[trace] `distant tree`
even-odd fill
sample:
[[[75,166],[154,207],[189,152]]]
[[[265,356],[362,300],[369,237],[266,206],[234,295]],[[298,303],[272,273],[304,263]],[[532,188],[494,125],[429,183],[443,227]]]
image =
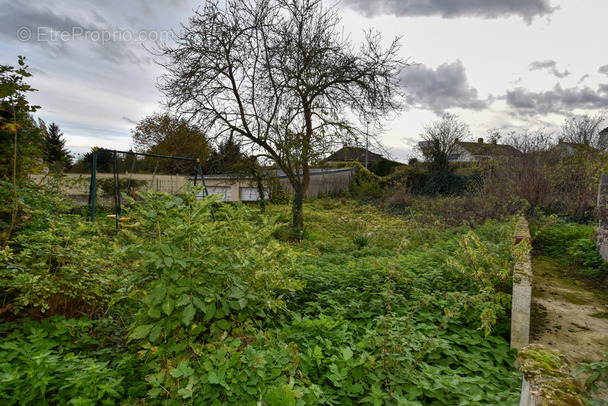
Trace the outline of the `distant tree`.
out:
[[[199,127],[167,113],[156,113],[141,120],[132,131],[133,147],[136,152],[141,152],[161,155],[199,159],[203,162],[209,157],[210,153],[209,145],[204,133]],[[193,166],[183,161],[171,160],[158,160],[160,170],[172,173],[177,173]]]
[[[545,128],[540,128],[535,130],[530,130],[526,129],[520,132],[510,132],[505,138],[505,144],[512,146],[524,155],[543,153],[549,151],[554,145],[554,134],[546,132]]]
[[[48,164],[61,170],[66,169],[70,169],[72,166],[72,160],[73,158],[65,147],[65,140],[61,138],[64,136],[58,125],[54,122],[47,127],[45,123],[42,119],[39,119],[39,126],[45,137],[44,153],[43,160]]]
[[[396,55],[399,47],[397,38],[383,51],[379,34],[368,32],[364,43],[357,51],[338,26],[339,19],[334,9],[324,9],[321,0],[228,0],[224,2],[208,1],[190,20],[172,44],[161,46],[159,53],[166,58],[167,74],[162,77],[160,87],[166,96],[168,105],[196,118],[207,132],[223,139],[234,133],[248,147],[276,163],[286,174],[294,190],[292,213],[293,227],[303,227],[303,198],[310,181],[310,165],[323,157],[327,150],[343,143],[345,139],[364,135],[365,122],[378,123],[385,115],[397,109],[400,85],[398,74],[404,64]]]
[[[513,193],[535,206],[544,207],[549,203],[553,190],[553,186],[546,173],[553,171],[556,163],[556,156],[551,150],[554,144],[554,136],[543,128],[533,130],[524,130],[520,132],[511,132],[505,138],[505,144],[513,147],[522,153],[520,156],[512,156],[502,163],[501,168],[496,168],[493,174],[496,178],[497,188],[505,192],[508,185],[514,189]]]
[[[596,115],[590,116],[587,114],[577,117],[573,117],[565,120],[561,130],[561,138],[568,142],[587,145],[595,148],[606,149],[608,146],[608,139],[604,139],[600,138],[599,133],[603,128],[603,124],[607,117],[608,113],[607,111],[599,111]]]
[[[429,171],[422,192],[429,195],[434,195],[438,194],[445,195],[459,194],[466,188],[466,179],[455,174],[455,166],[451,165],[449,160],[449,156],[453,151],[457,141],[466,141],[470,134],[468,125],[460,121],[457,116],[447,113],[441,117],[441,119],[424,126],[424,131],[421,135],[423,141],[421,147],[425,159],[429,164]]]
[[[109,173],[113,172],[113,155],[112,151],[107,150],[103,149],[99,149],[97,155],[97,171],[102,172]],[[89,151],[83,155],[82,160],[84,162],[86,170],[89,171],[91,170],[93,161],[93,151]]]
[[[207,173],[218,174],[235,172],[236,168],[234,167],[241,164],[246,158],[239,143],[237,143],[231,134],[228,138],[220,142],[217,150],[213,150],[208,160],[205,165]]]
[[[436,169],[445,170],[449,165],[449,156],[453,150],[457,141],[466,141],[470,136],[469,126],[465,123],[459,120],[458,116],[446,112],[441,119],[433,122],[423,127],[424,131],[421,135],[423,142],[422,148],[424,153],[425,160],[431,163],[432,168]]]

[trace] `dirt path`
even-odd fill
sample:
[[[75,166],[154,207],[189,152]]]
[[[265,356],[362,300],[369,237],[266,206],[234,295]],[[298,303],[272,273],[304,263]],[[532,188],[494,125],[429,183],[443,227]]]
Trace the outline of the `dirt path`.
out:
[[[582,281],[573,278],[568,275],[563,265],[551,258],[540,256],[532,256],[533,278],[531,336],[530,341],[559,351],[567,358],[573,371],[579,362],[596,362],[604,360],[603,354],[608,353],[608,291],[603,292],[589,287]]]

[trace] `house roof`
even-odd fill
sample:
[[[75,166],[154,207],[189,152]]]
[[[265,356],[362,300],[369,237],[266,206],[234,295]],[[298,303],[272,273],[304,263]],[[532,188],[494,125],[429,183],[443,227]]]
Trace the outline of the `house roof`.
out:
[[[344,147],[327,157],[324,161],[340,161],[338,162],[355,161],[364,162],[366,159],[366,149],[358,147]],[[367,150],[367,161],[372,162],[377,161],[384,158],[380,155]]]
[[[521,152],[512,146],[508,145],[497,144],[491,143],[469,142],[457,142],[456,144],[474,156],[490,156],[497,157],[501,156],[510,157],[517,156],[521,155]]]
[[[600,130],[599,134],[608,134],[608,127],[604,128],[601,132]]]

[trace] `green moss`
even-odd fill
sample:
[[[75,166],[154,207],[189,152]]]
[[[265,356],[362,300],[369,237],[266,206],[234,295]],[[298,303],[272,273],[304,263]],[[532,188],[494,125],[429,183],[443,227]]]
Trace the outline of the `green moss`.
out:
[[[608,313],[602,312],[598,313],[596,313],[591,315],[592,317],[599,318],[608,318]]]
[[[574,304],[581,305],[585,304],[585,301],[574,295],[564,295],[563,297],[569,302]]]
[[[558,351],[546,348],[539,345],[531,345],[518,350],[518,361],[521,365],[520,369],[533,388],[532,390],[537,392],[536,403],[539,406],[547,405],[558,406],[571,406],[576,405],[585,406],[586,404],[582,399],[583,389],[571,374],[566,360]]]

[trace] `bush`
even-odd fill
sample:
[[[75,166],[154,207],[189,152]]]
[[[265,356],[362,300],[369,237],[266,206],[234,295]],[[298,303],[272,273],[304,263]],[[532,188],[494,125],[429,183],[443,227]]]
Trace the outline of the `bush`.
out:
[[[363,168],[356,172],[350,187],[350,194],[354,197],[362,199],[380,199],[383,195],[383,190],[381,186],[379,177],[366,169]]]
[[[11,310],[16,314],[24,311],[34,317],[46,317],[56,314],[71,316],[78,314],[91,314],[106,304],[120,285],[120,273],[125,273],[120,265],[122,257],[117,246],[113,245],[106,236],[90,223],[81,221],[77,216],[60,216],[48,220],[46,230],[37,230],[22,233],[12,240],[0,259],[0,294],[6,306],[3,310]]]
[[[237,373],[236,366],[247,354],[247,349],[239,344],[225,346],[227,342],[250,335],[286,307],[282,299],[284,293],[302,288],[301,284],[289,276],[297,262],[294,252],[271,237],[277,227],[273,219],[261,216],[259,212],[245,205],[218,204],[220,196],[210,196],[201,201],[196,199],[196,190],[186,190],[184,197],[163,193],[147,193],[144,197],[145,202],[134,202],[129,214],[142,225],[124,233],[130,241],[126,249],[141,258],[141,266],[138,278],[142,306],[131,327],[129,339],[136,343],[141,357],[154,360],[154,374],[148,379],[152,388],[149,393],[151,403],[164,403],[166,396],[178,400],[191,398],[197,402],[215,399],[230,389],[225,382],[223,373],[212,378],[209,371],[230,367],[230,373]],[[223,355],[217,359],[218,365],[211,364],[216,348]],[[193,387],[200,384],[206,389],[193,394]],[[195,371],[207,371],[200,378]],[[213,208],[216,221],[211,217]],[[249,362],[256,362],[255,356]]]
[[[573,244],[577,240],[585,239],[589,240],[595,231],[593,226],[586,225],[560,221],[547,228],[541,230],[537,233],[533,235],[533,243],[535,247],[540,250],[543,254],[555,257],[567,258],[568,250]]]
[[[536,248],[543,254],[561,259],[565,263],[571,265],[583,275],[589,277],[602,277],[608,274],[608,263],[598,254],[595,242],[593,238],[595,231],[595,226],[572,223],[567,223],[562,220],[551,226],[540,230],[533,238],[533,242]]]

